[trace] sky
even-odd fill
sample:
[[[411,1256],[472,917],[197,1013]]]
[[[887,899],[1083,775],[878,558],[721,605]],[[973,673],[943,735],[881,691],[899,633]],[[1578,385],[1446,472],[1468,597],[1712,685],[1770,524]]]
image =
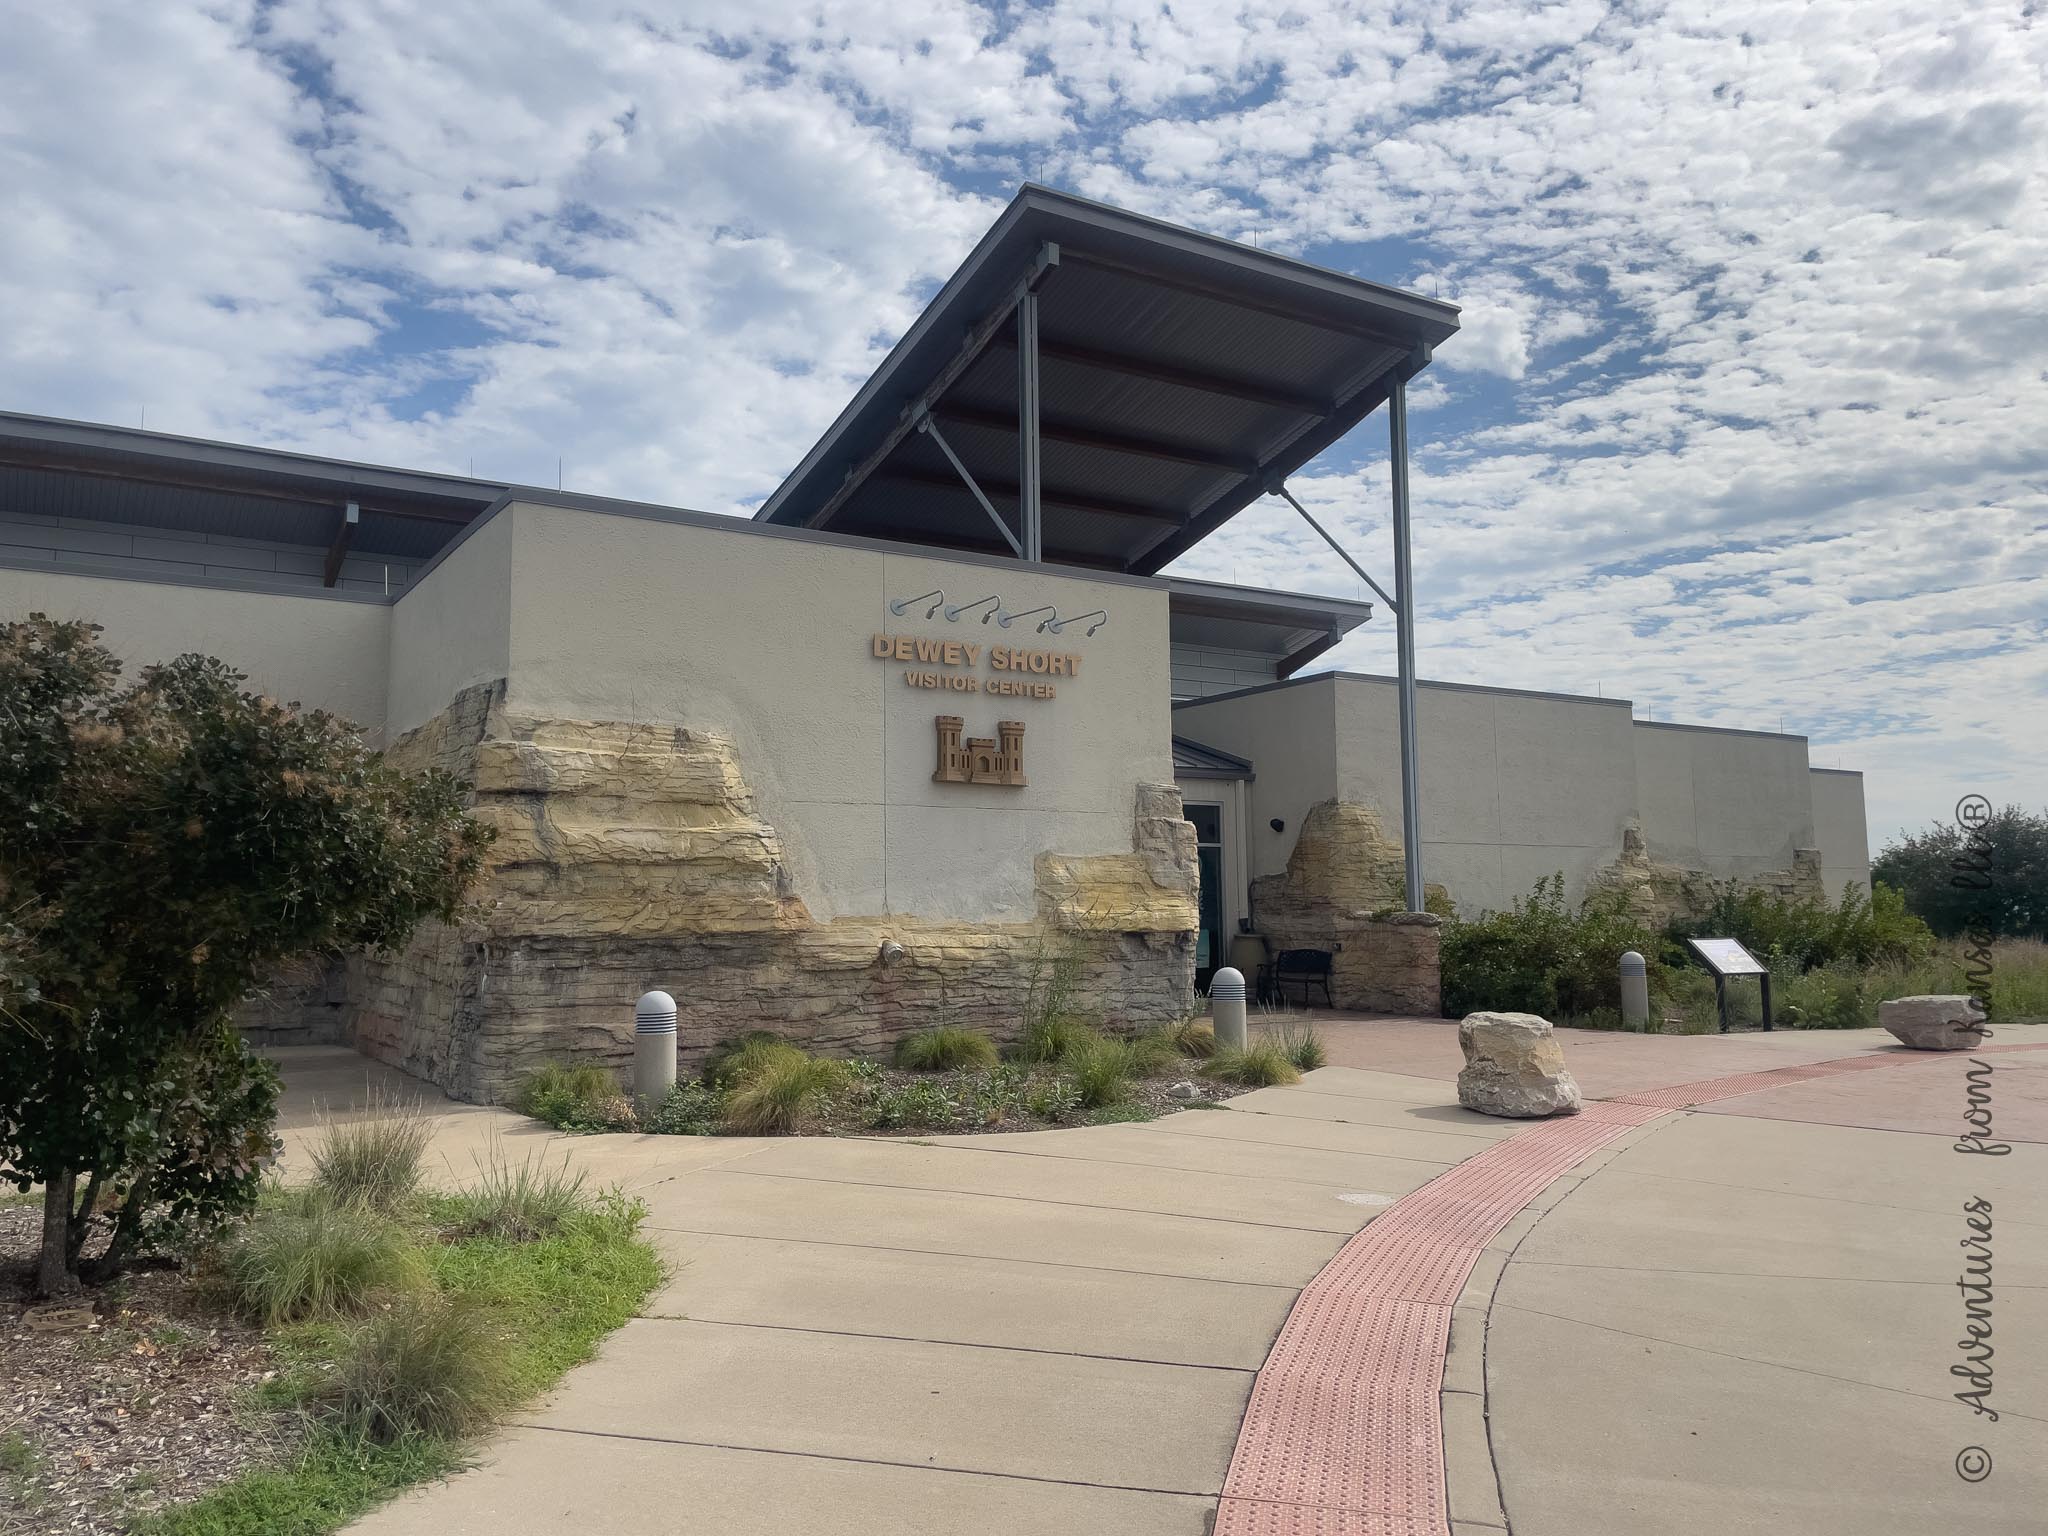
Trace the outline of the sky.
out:
[[[1640,716],[1806,734],[1813,764],[1863,769],[1873,845],[1944,816],[1966,792],[2042,808],[2048,787],[2048,0],[1703,0],[1671,5],[1064,0],[1039,6],[892,0],[700,0],[570,6],[526,0],[220,0],[214,4],[8,1],[0,55],[0,407],[538,484],[738,514],[775,488],[1027,178],[1459,303],[1463,325],[1411,391],[1418,660],[1423,677],[1632,698]],[[1357,581],[1284,506],[1265,502],[1189,554],[1176,573],[1357,596]],[[1291,483],[1370,569],[1388,570],[1384,415],[1371,418]],[[1348,670],[1392,671],[1393,626],[1378,617],[1326,659]]]

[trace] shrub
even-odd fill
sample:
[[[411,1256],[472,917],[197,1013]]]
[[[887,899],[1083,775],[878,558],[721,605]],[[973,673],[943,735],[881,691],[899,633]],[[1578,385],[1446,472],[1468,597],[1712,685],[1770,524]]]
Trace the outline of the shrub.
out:
[[[1851,968],[1828,966],[1801,973],[1789,967],[1773,976],[1774,995],[1773,1004],[1777,1022],[1789,1027],[1821,1029],[1862,1027],[1875,1022],[1877,999],[1868,994],[1869,977]]]
[[[1304,1019],[1298,1023],[1291,1021],[1281,1023],[1274,1032],[1272,1038],[1289,1061],[1301,1072],[1306,1073],[1324,1066],[1327,1060],[1326,1048],[1312,1022]]]
[[[423,1160],[432,1136],[432,1126],[418,1099],[399,1099],[375,1090],[361,1114],[353,1118],[325,1123],[320,1141],[311,1151],[315,1185],[339,1203],[360,1205],[391,1212],[415,1196],[421,1182]]]
[[[1028,1021],[1018,1043],[1015,1053],[1018,1060],[1028,1063],[1062,1063],[1102,1038],[1098,1031],[1076,1018],[1064,1015],[1054,1015]]]
[[[383,1445],[417,1436],[460,1437],[485,1429],[514,1399],[517,1387],[502,1331],[484,1308],[432,1295],[407,1296],[353,1328],[323,1401],[331,1420],[346,1434]]]
[[[487,1159],[478,1159],[478,1183],[452,1197],[447,1210],[462,1233],[515,1241],[530,1241],[555,1235],[585,1204],[583,1172],[572,1172],[566,1154],[557,1168],[529,1159],[514,1166],[495,1146]]]
[[[1041,1082],[1031,1088],[1026,1097],[1026,1107],[1031,1115],[1044,1120],[1059,1121],[1075,1113],[1081,1106],[1079,1092],[1070,1078],[1053,1078]]]
[[[719,1043],[708,1057],[702,1079],[711,1086],[730,1087],[771,1060],[786,1060],[789,1054],[803,1055],[802,1051],[771,1031],[755,1030]]]
[[[1566,908],[1561,873],[1540,880],[1531,895],[1505,912],[1488,913],[1473,922],[1448,921],[1441,930],[1441,970],[1445,1013],[1454,1017],[1476,1010],[1531,1012],[1555,1020],[1619,1005],[1618,965],[1620,954],[1633,948],[1655,966],[1664,947],[1658,935],[1627,913],[1625,896],[1617,892],[1595,892],[1575,911]]]
[[[973,1081],[969,1087],[967,1113],[973,1123],[988,1126],[1000,1125],[1025,1107],[1024,1079],[1020,1069],[1010,1065],[998,1065]]]
[[[1907,912],[1901,893],[1879,882],[1867,898],[1854,885],[1846,886],[1837,905],[1788,899],[1768,890],[1722,885],[1708,911],[1696,918],[1674,920],[1667,928],[1665,958],[1673,964],[1689,963],[1689,953],[1682,941],[1694,937],[1734,937],[1760,959],[1775,957],[1799,972],[1834,964],[1867,967],[1882,963],[1915,964],[1931,954],[1934,937],[1924,922]]]
[[[1243,1049],[1221,1047],[1202,1069],[1205,1076],[1246,1087],[1259,1087],[1296,1083],[1302,1075],[1289,1058],[1279,1041],[1269,1035],[1257,1037]]]
[[[582,1133],[633,1129],[632,1107],[609,1070],[594,1064],[567,1066],[550,1062],[524,1075],[514,1090],[512,1108],[564,1131]]]
[[[958,1116],[959,1105],[940,1083],[932,1081],[919,1081],[895,1088],[884,1088],[874,1096],[869,1113],[869,1123],[877,1129],[931,1129],[951,1126]]]
[[[378,1297],[405,1292],[421,1284],[426,1272],[420,1252],[408,1236],[384,1215],[366,1206],[340,1204],[314,1191],[258,1211],[224,1249],[224,1269],[239,1307],[269,1325],[361,1309]]]
[[[900,1039],[895,1050],[895,1062],[900,1067],[917,1071],[977,1070],[995,1066],[999,1058],[995,1044],[982,1033],[959,1027],[935,1027]]]
[[[843,1062],[810,1057],[795,1047],[779,1041],[733,1057],[734,1084],[725,1100],[725,1128],[735,1134],[754,1135],[791,1134],[816,1124],[832,1094],[848,1086],[851,1075]]]
[[[651,1133],[669,1135],[714,1135],[725,1117],[725,1091],[694,1081],[677,1082],[642,1127]]]
[[[1946,939],[1967,935],[1989,939],[2025,937],[2048,941],[2048,814],[2032,813],[2017,805],[2007,805],[1973,828],[1940,820],[1926,832],[1890,841],[1872,864],[1873,888],[1880,882],[1901,892],[1903,905]]]

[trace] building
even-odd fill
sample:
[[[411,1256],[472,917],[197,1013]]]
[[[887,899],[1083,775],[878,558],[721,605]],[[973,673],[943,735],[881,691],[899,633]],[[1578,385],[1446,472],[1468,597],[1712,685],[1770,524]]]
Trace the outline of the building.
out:
[[[341,1038],[469,1097],[492,1097],[542,1059],[627,1057],[633,999],[655,985],[679,998],[686,1060],[740,1029],[770,1027],[830,1051],[871,1048],[943,1019],[1011,1029],[1032,995],[1073,981],[1111,1022],[1180,1015],[1242,924],[1340,946],[1341,1002],[1397,1008],[1434,1006],[1434,924],[1400,915],[1399,841],[1389,877],[1386,680],[1299,673],[1373,612],[1366,604],[1168,579],[1162,569],[1400,392],[1457,325],[1451,307],[1037,188],[1026,188],[754,521],[28,416],[0,416],[0,618],[39,611],[100,621],[113,648],[137,664],[194,649],[223,656],[265,692],[349,715],[399,760],[461,773],[498,835],[473,921],[421,935],[407,950],[281,978],[248,1019],[274,1038]],[[1549,869],[1674,893],[1707,875],[1859,877],[1865,861],[1859,781],[1808,774],[1800,739],[1636,725],[1623,704],[1430,685],[1420,712],[1426,874],[1466,907],[1497,904]]]

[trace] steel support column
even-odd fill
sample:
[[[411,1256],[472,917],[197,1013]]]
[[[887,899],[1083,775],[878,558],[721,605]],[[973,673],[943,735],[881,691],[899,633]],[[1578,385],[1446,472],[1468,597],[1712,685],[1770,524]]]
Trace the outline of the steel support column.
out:
[[[1405,381],[1397,377],[1388,398],[1392,500],[1396,634],[1405,890],[1407,909],[1412,912],[1424,911],[1424,881],[1421,859],[1418,761],[1416,735],[1416,684],[1414,642],[1414,598],[1412,580],[1408,456]]]
[[[1027,286],[1017,303],[1018,366],[1019,504],[1023,559],[1034,562],[1042,560],[1042,521],[1040,433],[1040,361],[1037,293]]]

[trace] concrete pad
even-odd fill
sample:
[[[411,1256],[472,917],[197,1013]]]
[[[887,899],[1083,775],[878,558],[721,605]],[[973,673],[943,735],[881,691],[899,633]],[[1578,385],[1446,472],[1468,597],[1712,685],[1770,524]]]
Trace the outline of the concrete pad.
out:
[[[650,1226],[677,1231],[803,1240],[867,1248],[890,1248],[1172,1275],[1300,1288],[1342,1243],[1339,1234],[1004,1198],[968,1198],[946,1191],[839,1184],[792,1178],[750,1177],[714,1168],[639,1191],[651,1208]]]
[[[1295,1299],[1291,1289],[953,1256],[758,1239],[659,1233],[674,1278],[647,1304],[646,1315],[997,1346],[1257,1370]]]
[[[915,1461],[942,1468],[1195,1494],[1215,1494],[1221,1487],[1252,1378],[1245,1372],[745,1327],[638,1319],[608,1338],[597,1360],[577,1371],[576,1391],[560,1394],[530,1421],[545,1427],[890,1462]]]
[[[1621,1536],[1799,1532],[1801,1536],[1919,1536],[1952,1529],[1990,1536],[2037,1536],[2048,1499],[2048,1426],[2010,1416],[1988,1426],[1951,1400],[1914,1396],[1496,1306],[1489,1335],[1488,1376],[1493,1445],[1508,1520],[1517,1536]],[[1993,1450],[1994,1476],[1974,1486],[1958,1479],[1953,1458],[1970,1443]]]
[[[1966,1420],[1969,1412],[1947,1395],[1961,1385],[1947,1371],[1957,1359],[1963,1309],[1954,1283],[1787,1279],[1779,1276],[1672,1274],[1659,1272],[1569,1269],[1518,1262],[1510,1265],[1495,1297],[1495,1309],[1514,1308],[1601,1326],[1626,1333],[1948,1402]],[[2026,1366],[2030,1344],[2038,1366],[2048,1366],[2048,1290],[2009,1286],[2000,1272],[1994,1310],[1998,1361],[2015,1363],[1997,1374],[1995,1400],[2004,1409],[2048,1421],[2048,1371]]]
[[[1353,1066],[1333,1065],[1317,1069],[1305,1075],[1299,1086],[1305,1090],[1327,1095],[1360,1097],[1414,1105],[1452,1107],[1456,1105],[1455,1082],[1439,1077],[1425,1077],[1368,1070]],[[1453,1052],[1457,1053],[1453,1026]]]
[[[1076,1532],[1117,1532],[1121,1536],[1203,1536],[1214,1499],[761,1452],[520,1429],[496,1439],[482,1467],[402,1497],[349,1528],[366,1536],[507,1536],[511,1533],[603,1532],[605,1536],[982,1536],[1070,1536]]]
[[[830,1182],[939,1190],[984,1197],[993,1196],[1275,1226],[1286,1226],[1351,1235],[1369,1213],[1337,1199],[1338,1192],[1314,1185],[1237,1173],[1213,1173],[1197,1181],[1173,1170],[1053,1157],[1021,1157],[984,1148],[847,1139],[790,1140],[758,1151],[728,1171],[751,1176],[777,1176]]]
[[[1662,1121],[1659,1132],[1623,1150],[1606,1165],[1612,1172],[1672,1178],[1675,1199],[1697,1184],[1715,1184],[1944,1213],[1955,1211],[1964,1199],[1979,1196],[2010,1205],[2013,1217],[2043,1218],[2035,1197],[2048,1183],[2048,1146],[2015,1143],[2009,1156],[1960,1155],[1954,1151],[1954,1134],[1930,1135],[1797,1122],[1689,1114]],[[1871,1089],[1894,1072],[1856,1075]],[[1954,1103],[1959,1116],[1963,1100],[1959,1089]]]
[[[1441,1394],[1447,1501],[1452,1521],[1496,1527],[1505,1525],[1489,1442],[1484,1397],[1478,1394],[1447,1390]]]
[[[961,1142],[1005,1155],[1081,1159],[1113,1164],[1124,1163],[1174,1170],[1184,1175],[1224,1174],[1281,1180],[1342,1193],[1374,1193],[1398,1197],[1436,1176],[1447,1164],[1350,1152],[1339,1153],[1173,1134],[1170,1125],[1133,1124],[1079,1129],[1056,1136],[1031,1134],[959,1138]],[[1199,1187],[1201,1179],[1188,1179],[1189,1187]]]
[[[1953,1284],[1958,1272],[1956,1241],[1965,1234],[1961,1216],[1920,1211],[1630,1175],[1619,1161],[1588,1181],[1541,1220],[1516,1251],[1516,1262],[1551,1263],[1576,1267],[1922,1281]],[[2048,1284],[2048,1229],[2014,1224],[1998,1228],[1998,1277],[2001,1285]]]
[[[1150,1133],[1209,1137],[1289,1148],[1356,1153],[1435,1164],[1440,1170],[1463,1160],[1491,1144],[1490,1138],[1311,1118],[1227,1111],[1176,1116],[1168,1129],[1156,1121],[1136,1128]]]
[[[1450,1102],[1418,1104],[1352,1095],[1319,1093],[1305,1084],[1255,1090],[1224,1102],[1225,1111],[1393,1128],[1496,1140],[1516,1133],[1528,1123],[1483,1115],[1456,1106],[1454,1094]]]

